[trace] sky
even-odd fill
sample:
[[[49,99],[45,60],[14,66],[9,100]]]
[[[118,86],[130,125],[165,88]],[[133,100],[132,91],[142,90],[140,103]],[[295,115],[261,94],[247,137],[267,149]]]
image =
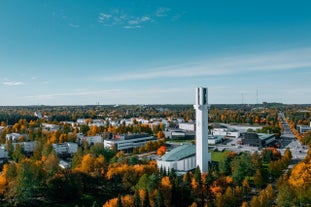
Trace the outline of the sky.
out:
[[[194,104],[195,88],[199,86],[208,87],[208,104],[252,104],[266,102],[281,102],[287,104],[311,104],[311,1],[263,0],[200,0],[196,1],[181,0],[28,0],[0,0],[0,105],[64,105],[127,104]]]

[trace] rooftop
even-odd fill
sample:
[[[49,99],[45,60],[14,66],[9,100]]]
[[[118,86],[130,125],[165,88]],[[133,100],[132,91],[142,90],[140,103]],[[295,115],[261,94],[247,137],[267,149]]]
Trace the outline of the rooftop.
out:
[[[163,155],[160,159],[164,161],[175,161],[179,160],[192,156],[196,154],[196,146],[194,145],[189,144],[185,144],[185,145],[180,146]]]
[[[274,137],[274,134],[259,133],[257,133],[259,138],[262,140],[265,140],[269,138]]]

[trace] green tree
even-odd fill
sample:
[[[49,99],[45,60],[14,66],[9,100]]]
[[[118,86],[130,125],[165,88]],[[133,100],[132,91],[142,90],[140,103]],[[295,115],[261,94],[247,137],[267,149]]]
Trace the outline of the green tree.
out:
[[[222,173],[226,175],[230,175],[231,173],[231,157],[230,159],[227,155],[225,158],[225,159],[220,162],[219,168]]]
[[[138,188],[136,191],[135,189],[134,200],[134,207],[141,207],[141,203],[140,196]]]
[[[24,153],[23,147],[19,144],[16,144],[15,147],[14,151],[12,155],[12,159],[16,162],[18,162],[24,159],[25,158]]]
[[[117,203],[117,207],[122,207],[122,201],[120,193],[118,196]]]
[[[264,183],[264,179],[261,173],[261,170],[259,169],[257,169],[253,179],[254,179],[254,184],[259,188],[264,185],[265,181]]]
[[[235,182],[240,185],[246,176],[250,176],[252,175],[254,171],[254,167],[252,161],[251,162],[251,157],[249,153],[244,152],[239,156],[235,157],[231,164],[232,172],[232,177]]]
[[[165,207],[162,193],[161,188],[158,188],[157,193],[155,197],[155,207]]]
[[[150,207],[149,193],[148,190],[143,191],[146,192],[143,194],[145,194],[143,202],[143,207]]]
[[[194,177],[195,181],[200,184],[201,184],[202,180],[201,179],[201,171],[199,166],[197,166],[195,170]]]
[[[13,201],[13,205],[20,206],[27,204],[27,205],[31,206],[36,197],[41,193],[43,193],[39,190],[41,190],[40,186],[42,186],[42,181],[39,176],[42,173],[39,173],[40,169],[39,166],[35,165],[32,161],[28,159],[24,159],[18,164],[17,169],[17,175],[14,184],[9,186],[8,194],[7,195],[12,198],[14,198],[10,201]]]

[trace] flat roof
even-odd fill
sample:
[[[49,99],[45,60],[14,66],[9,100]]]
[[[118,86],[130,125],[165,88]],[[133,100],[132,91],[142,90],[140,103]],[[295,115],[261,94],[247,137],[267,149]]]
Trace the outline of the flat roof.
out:
[[[268,139],[269,138],[274,137],[274,134],[259,133],[258,133],[257,132],[259,139],[264,140]]]
[[[184,144],[186,145],[182,145],[174,149],[169,152],[168,152],[161,157],[160,160],[167,161],[176,161],[192,156],[196,154],[196,146],[191,144]]]

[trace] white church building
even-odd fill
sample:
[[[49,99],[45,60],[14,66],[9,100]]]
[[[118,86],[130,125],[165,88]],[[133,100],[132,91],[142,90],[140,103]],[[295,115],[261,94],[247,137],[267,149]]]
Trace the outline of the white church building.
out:
[[[207,96],[208,96],[207,88],[200,87],[196,89],[195,103],[194,108],[196,112],[196,145],[183,145],[174,149],[167,153],[157,160],[158,168],[162,168],[169,169],[173,168],[177,171],[188,171],[193,169],[199,166],[202,172],[208,172],[208,165],[211,160],[211,155],[208,151],[208,108],[209,108]]]

